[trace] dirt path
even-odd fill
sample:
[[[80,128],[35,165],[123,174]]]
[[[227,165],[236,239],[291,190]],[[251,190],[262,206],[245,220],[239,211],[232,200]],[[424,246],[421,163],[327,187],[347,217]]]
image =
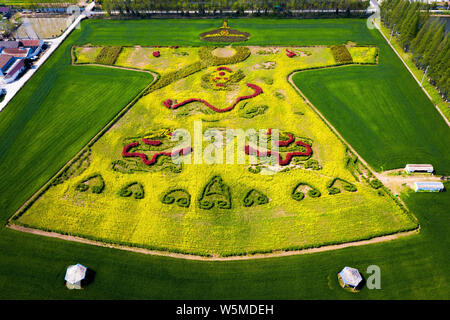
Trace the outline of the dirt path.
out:
[[[45,231],[9,224],[6,227],[17,231],[64,240],[103,247],[118,249],[128,251],[145,254],[163,256],[182,259],[206,261],[223,261],[244,260],[268,258],[281,257],[303,254],[308,254],[328,251],[383,242],[392,240],[407,236],[413,235],[419,233],[420,227],[411,231],[398,233],[390,235],[373,238],[371,239],[345,243],[336,245],[330,245],[317,248],[289,251],[277,251],[272,253],[241,256],[224,257],[218,256],[206,257],[195,255],[181,254],[169,252],[150,250],[142,248],[130,247],[118,245],[108,244],[79,237],[63,235],[58,233]]]

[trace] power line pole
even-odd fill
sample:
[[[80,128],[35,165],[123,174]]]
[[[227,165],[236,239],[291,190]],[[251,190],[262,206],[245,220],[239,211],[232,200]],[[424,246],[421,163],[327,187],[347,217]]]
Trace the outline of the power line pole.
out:
[[[423,82],[429,67],[428,65],[427,67],[424,74],[422,79],[421,84],[421,86]]]
[[[394,29],[396,24],[394,24],[392,29],[391,32],[390,39],[389,41],[390,43],[393,35]]]

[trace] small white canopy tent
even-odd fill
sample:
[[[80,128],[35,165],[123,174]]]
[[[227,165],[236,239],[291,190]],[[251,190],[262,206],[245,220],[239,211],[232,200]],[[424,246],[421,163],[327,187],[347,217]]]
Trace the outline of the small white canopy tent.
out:
[[[338,275],[339,281],[344,288],[349,287],[355,290],[362,281],[363,280],[361,275],[357,269],[346,266],[342,270]]]
[[[81,281],[85,279],[86,275],[87,269],[86,267],[80,264],[75,264],[77,265],[72,265],[67,268],[66,275],[65,274],[66,286],[70,289],[81,289]]]

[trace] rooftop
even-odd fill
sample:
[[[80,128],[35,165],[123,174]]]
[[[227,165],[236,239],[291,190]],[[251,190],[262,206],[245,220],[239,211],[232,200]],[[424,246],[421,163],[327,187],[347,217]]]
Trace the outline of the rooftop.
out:
[[[24,47],[38,47],[41,43],[42,40],[36,39],[22,39],[24,40],[20,40],[20,41]]]
[[[6,65],[8,64],[11,59],[15,59],[13,57],[8,55],[0,54],[0,68],[2,68]]]
[[[24,61],[22,60],[20,60],[10,69],[5,77],[6,79],[10,78],[17,72],[24,67]]]
[[[0,47],[7,48],[18,48],[19,46],[19,42],[17,41],[11,41],[7,40],[5,41],[0,41]]]

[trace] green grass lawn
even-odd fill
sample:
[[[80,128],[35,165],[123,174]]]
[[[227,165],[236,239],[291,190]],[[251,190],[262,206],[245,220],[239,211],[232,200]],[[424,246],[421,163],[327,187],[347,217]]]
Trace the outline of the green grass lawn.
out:
[[[318,254],[250,261],[220,263],[187,261],[132,253],[35,236],[0,228],[0,298],[7,299],[21,298],[62,299],[68,298],[97,299],[144,298],[148,299],[241,298],[293,298],[329,298],[334,299],[369,298],[379,299],[436,298],[449,299],[448,254],[448,210],[450,198],[448,192],[441,194],[415,194],[406,198],[408,206],[417,215],[422,226],[421,234],[391,242]],[[174,45],[199,45],[198,33],[220,25],[220,20],[124,21],[101,21],[90,20],[82,23],[82,29],[73,33],[0,115],[0,173],[0,217],[3,222],[22,204],[97,132],[150,80],[146,74],[114,70],[109,71],[89,68],[89,75],[70,65],[70,48],[71,44]],[[254,33],[247,44],[337,44],[351,40],[363,44],[378,44],[373,35],[378,31],[367,31],[364,20],[287,20],[243,19],[230,21],[230,27]],[[346,264],[364,270],[370,264],[380,265],[382,272],[382,290],[372,291],[365,289],[357,296],[338,288],[336,274]],[[77,261],[97,271],[95,282],[85,290],[76,292],[66,290],[63,285],[65,267]],[[123,78],[100,86],[108,86],[108,96],[102,91],[92,97],[87,89],[111,75]],[[398,68],[400,78],[391,78],[391,83],[405,79],[407,70]],[[51,90],[52,86],[68,89],[73,95]],[[370,131],[364,130],[357,133],[360,137],[370,137]],[[430,116],[430,126],[440,126],[434,116]],[[386,46],[380,46],[381,56],[388,55]],[[420,90],[419,86],[409,88],[413,93]],[[86,112],[92,112],[88,122],[84,116]],[[354,145],[359,152],[365,157],[359,145]],[[55,105],[53,99],[60,101],[63,106]],[[76,101],[91,101],[87,106]],[[400,65],[402,61],[394,60],[393,65]],[[68,77],[67,74],[77,74],[76,78]],[[435,147],[439,151],[442,145],[437,143]],[[177,26],[186,33],[178,33]],[[380,81],[390,80],[381,76]],[[437,169],[445,168],[440,163]]]
[[[372,39],[380,48],[379,66],[356,66],[300,72],[294,75],[293,79],[297,86],[365,160],[377,170],[386,170],[403,167],[408,163],[432,163],[438,173],[450,173],[450,154],[447,149],[450,144],[450,131],[444,120],[391,49],[378,34]]]

